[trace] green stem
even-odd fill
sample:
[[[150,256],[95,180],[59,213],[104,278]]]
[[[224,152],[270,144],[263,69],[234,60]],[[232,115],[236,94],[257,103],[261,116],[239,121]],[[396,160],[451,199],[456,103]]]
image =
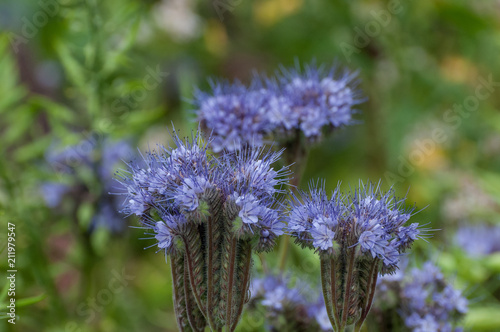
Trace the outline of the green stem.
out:
[[[244,260],[243,265],[244,263],[243,272],[243,282],[242,280],[243,289],[239,290],[243,293],[240,294],[239,301],[237,305],[237,312],[232,326],[231,331],[235,330],[240,318],[243,311],[244,304],[246,303],[247,294],[249,286],[250,276],[250,272],[252,260],[252,249],[251,244],[247,242],[244,244],[244,248],[242,254]]]
[[[193,253],[191,249],[190,242],[188,239],[183,238],[185,246],[185,259],[187,264],[187,268],[189,275],[189,283],[198,306],[206,319],[206,308],[203,303],[201,299],[201,295],[196,284],[196,279],[195,263],[193,257]]]
[[[297,190],[300,184],[306,163],[307,165],[308,150],[303,145],[301,141],[301,135],[300,130],[297,130],[294,139],[290,141],[285,145],[284,158],[287,165],[294,164],[291,167],[293,177],[290,181],[290,184],[293,190]],[[284,235],[281,240],[280,246],[279,263],[279,268],[282,273],[285,269],[290,245],[290,235]]]
[[[187,318],[192,329],[197,332],[201,332],[204,330],[204,326],[202,327],[198,326],[198,323],[196,319],[194,311],[197,304],[191,303],[191,298],[188,294],[195,294],[195,291],[190,289],[189,284],[189,280],[190,278],[187,267],[187,260],[184,261],[186,265],[184,271],[184,289],[186,309]]]
[[[352,248],[347,250],[351,251],[350,252],[348,264],[348,269],[345,282],[344,298],[343,302],[342,317],[339,330],[338,332],[344,332],[348,317],[348,313],[350,301],[352,285],[355,254],[355,248]]]
[[[236,261],[237,243],[237,239],[233,238],[230,244],[229,266],[228,277],[228,283],[227,288],[228,286],[226,305],[226,320],[225,322],[227,327],[227,331],[231,331],[232,321],[232,302],[233,298],[234,278]]]
[[[209,216],[207,224],[207,316],[209,325],[212,331],[216,331],[216,325],[214,321],[213,314],[213,310],[214,306],[213,303],[214,281],[214,257],[213,234],[213,220],[212,216]]]
[[[289,250],[290,244],[290,236],[286,234],[284,235],[283,235],[281,239],[279,259],[279,271],[284,272],[286,265]]]
[[[331,288],[330,286],[331,280],[330,275],[330,271],[332,267],[329,263],[328,259],[323,259],[323,257],[320,261],[321,269],[321,279],[323,295],[326,308],[329,319],[333,328],[337,328],[337,322],[334,313],[332,303],[332,294],[328,292]]]
[[[366,299],[367,299],[363,306],[361,316],[356,324],[355,331],[361,331],[361,328],[368,315],[372,305],[374,296],[376,289],[376,285],[378,277],[378,259],[376,258],[372,263],[372,265],[370,269],[368,290]]]
[[[177,254],[173,254],[170,258],[171,273],[172,275],[173,294],[174,312],[176,316],[176,320],[180,331],[184,331],[184,324],[182,320],[183,311],[183,307],[182,303],[183,299],[181,297],[180,288],[184,286],[180,284],[180,277],[178,274],[177,267],[174,261],[178,259]]]
[[[338,304],[336,276],[336,271],[335,260],[332,258],[330,261],[331,269],[330,267],[331,288],[332,299],[333,307],[333,312],[337,323],[340,321],[338,308]]]

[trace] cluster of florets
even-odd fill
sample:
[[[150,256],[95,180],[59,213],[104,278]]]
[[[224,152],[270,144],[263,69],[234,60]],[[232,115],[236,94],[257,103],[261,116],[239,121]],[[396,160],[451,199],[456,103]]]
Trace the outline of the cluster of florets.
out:
[[[424,236],[423,231],[416,222],[408,226],[404,226],[412,215],[414,208],[406,209],[404,205],[405,199],[396,198],[392,189],[384,194],[378,187],[369,184],[358,187],[352,194],[344,195],[337,186],[329,199],[324,188],[311,187],[309,192],[301,192],[299,196],[292,199],[288,222],[288,229],[296,238],[297,242],[306,247],[313,248],[322,254],[332,256],[347,248],[357,248],[361,254],[382,261],[384,266],[382,272],[392,272],[397,266],[400,254],[410,247],[417,238]]]
[[[248,88],[239,82],[233,83],[212,83],[212,94],[198,91],[195,95],[198,119],[204,127],[213,133],[214,139],[212,143],[214,151],[218,152],[223,149],[234,150],[246,145],[261,145],[267,136],[287,137],[301,132],[308,140],[317,141],[325,131],[329,131],[353,123],[353,106],[361,102],[353,80],[356,75],[345,71],[339,76],[335,68],[327,69],[310,65],[303,70],[297,69],[287,70],[283,68],[274,78],[256,77]]]
[[[227,82],[212,82],[212,95],[197,90],[195,101],[199,120],[202,126],[212,132],[213,138],[211,144],[214,151],[219,152],[225,149],[232,151],[237,150],[246,145],[259,146],[263,144],[265,136],[272,131],[272,127],[268,118],[267,95],[265,91],[261,89],[251,89],[238,82],[231,84]]]
[[[157,151],[149,152],[140,164],[129,164],[129,170],[120,175],[120,181],[126,189],[127,197],[124,213],[138,215],[145,226],[153,231],[160,249],[165,249],[167,253],[175,248],[175,238],[185,232],[187,224],[204,222],[209,214],[207,201],[213,197],[219,197],[223,201],[226,217],[234,221],[230,231],[240,239],[250,238],[257,239],[257,250],[269,250],[274,244],[275,238],[283,233],[284,224],[280,220],[279,212],[281,205],[274,200],[274,195],[285,181],[284,176],[287,172],[287,168],[277,171],[272,168],[272,164],[279,158],[280,153],[267,152],[260,148],[250,148],[235,152],[222,154],[219,158],[210,153],[208,146],[209,139],[205,142],[198,133],[190,142],[174,136],[175,148],[159,147]]]
[[[112,141],[106,138],[100,142],[87,139],[77,144],[60,149],[54,148],[47,151],[46,159],[52,168],[58,173],[60,181],[48,181],[41,184],[40,191],[48,207],[56,208],[63,204],[64,200],[70,199],[77,204],[90,201],[95,203],[95,213],[91,221],[89,231],[99,226],[103,226],[114,232],[122,231],[126,224],[118,212],[120,202],[116,196],[110,196],[108,192],[113,191],[113,172],[118,163],[123,160],[131,159],[133,155],[131,147],[124,141]]]
[[[292,287],[287,279],[282,276],[272,276],[270,275],[263,278],[256,279],[252,282],[251,289],[252,298],[249,306],[250,315],[255,315],[259,305],[264,307],[266,322],[271,331],[332,331],[332,329],[323,299],[321,296],[317,301],[310,301],[312,300],[303,294],[313,294],[318,292],[309,289],[309,285],[299,282]]]
[[[480,224],[478,225],[471,225],[461,226],[458,230],[455,236],[455,240],[456,244],[471,256],[478,257],[488,255],[496,252],[500,252],[500,226],[492,226],[484,224]]]
[[[467,301],[461,292],[446,282],[440,270],[431,262],[426,262],[421,269],[414,268],[406,274],[399,273],[395,276],[387,276],[380,279],[377,286],[377,312],[384,310],[400,315],[406,328],[414,332],[434,331],[441,332],[462,331],[456,326],[458,321],[467,311]],[[392,315],[380,312],[383,317]],[[391,317],[387,317],[390,321]]]

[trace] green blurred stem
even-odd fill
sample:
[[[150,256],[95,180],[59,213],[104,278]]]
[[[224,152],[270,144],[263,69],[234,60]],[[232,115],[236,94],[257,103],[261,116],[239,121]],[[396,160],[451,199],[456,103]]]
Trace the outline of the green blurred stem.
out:
[[[92,246],[91,239],[91,233],[87,231],[81,226],[80,221],[78,215],[78,211],[80,204],[77,199],[74,204],[72,209],[71,214],[73,221],[72,226],[74,234],[78,238],[83,250],[82,275],[80,294],[81,300],[84,301],[90,294],[92,286],[92,278],[94,266],[97,264],[97,256],[94,251]]]
[[[290,181],[292,191],[296,191],[299,187],[306,163],[307,165],[308,150],[301,141],[300,129],[296,131],[295,138],[289,141],[285,144],[284,157],[287,165],[291,165],[290,168],[292,172],[292,178]],[[290,243],[290,235],[284,235],[281,240],[279,252],[279,268],[282,273],[285,269],[289,251]]]

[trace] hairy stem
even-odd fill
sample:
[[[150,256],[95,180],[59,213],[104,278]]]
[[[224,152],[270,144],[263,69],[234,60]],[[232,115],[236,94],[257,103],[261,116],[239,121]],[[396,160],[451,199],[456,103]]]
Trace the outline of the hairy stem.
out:
[[[172,277],[174,310],[178,327],[181,332],[186,332],[191,329],[185,328],[189,326],[188,318],[186,315],[186,307],[184,289],[184,255],[180,253],[175,253],[170,256],[170,261]]]
[[[185,260],[184,283],[185,305],[187,318],[192,329],[196,332],[203,332],[205,328],[206,323],[203,314],[199,309],[197,304],[192,302],[193,296],[195,292],[189,287],[189,281],[190,277],[187,268],[187,260]]]
[[[222,244],[222,232],[224,225],[224,219],[223,208],[224,200],[220,191],[214,189],[207,193],[207,201],[209,208],[209,216],[207,222],[206,242],[207,244],[206,256],[207,266],[207,313],[210,327],[214,331],[223,326],[220,322],[216,320],[217,311],[220,300],[221,266]]]
[[[331,257],[330,263],[331,269],[330,267],[331,288],[332,299],[333,309],[333,313],[335,317],[337,323],[337,325],[340,320],[339,316],[338,303],[337,289],[336,274],[336,269],[335,260]]]
[[[228,276],[227,294],[226,305],[226,322],[227,330],[229,331],[232,324],[232,309],[233,291],[234,285],[235,267],[236,263],[237,245],[237,240],[238,239],[234,238],[231,240],[230,247],[229,260],[228,265],[229,263]]]
[[[207,312],[208,322],[212,330],[215,330],[215,324],[213,316],[213,312],[214,282],[214,252],[215,250],[213,242],[213,225],[214,221],[212,216],[210,216],[207,225]]]
[[[201,243],[200,236],[196,227],[192,227],[189,231],[187,235],[182,238],[185,246],[185,256],[189,278],[189,282],[197,304],[206,318],[206,307],[202,301],[202,294],[204,293],[203,280],[203,256],[201,252]]]
[[[369,274],[368,286],[368,290],[366,296],[365,303],[363,303],[362,311],[361,316],[357,323],[356,322],[355,331],[361,331],[361,328],[371,308],[373,301],[374,296],[376,289],[376,285],[378,277],[378,266],[379,260],[376,258],[372,263]]]
[[[343,332],[345,328],[347,321],[348,317],[349,305],[351,301],[351,292],[353,284],[353,275],[355,255],[355,247],[347,250],[350,251],[348,261],[348,267],[347,274],[345,280],[345,284],[343,304],[342,315],[339,331],[337,332]]]
[[[330,292],[331,286],[330,269],[331,271],[332,267],[329,263],[328,259],[324,259],[322,258],[320,262],[321,268],[321,278],[322,288],[324,299],[325,304],[328,316],[332,326],[335,330],[337,326],[337,322],[335,318],[332,302],[333,302],[332,297],[332,293]]]
[[[232,324],[231,331],[235,330],[240,318],[243,311],[243,308],[246,302],[247,298],[248,291],[250,278],[250,273],[252,261],[252,249],[250,241],[244,241],[242,247],[242,251],[240,256],[242,268],[241,275],[242,273],[241,289],[237,289],[242,293],[237,296],[239,300],[236,307],[236,315]]]

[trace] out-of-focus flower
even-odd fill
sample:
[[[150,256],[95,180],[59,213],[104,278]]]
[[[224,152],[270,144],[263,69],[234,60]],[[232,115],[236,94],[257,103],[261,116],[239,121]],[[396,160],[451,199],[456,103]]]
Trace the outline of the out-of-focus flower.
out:
[[[339,74],[336,68],[328,69],[311,64],[302,69],[282,69],[273,79],[257,75],[248,88],[240,83],[212,83],[212,93],[196,92],[194,102],[199,120],[204,128],[214,135],[213,148],[217,152],[223,149],[234,150],[246,145],[262,145],[268,137],[288,139],[303,135],[309,141],[318,141],[324,134],[343,126],[353,124],[354,106],[361,102],[354,79],[356,75],[347,71]]]
[[[118,163],[132,158],[133,153],[129,145],[124,141],[113,141],[106,139],[101,142],[86,139],[75,145],[66,147],[62,149],[53,148],[47,151],[46,160],[55,171],[65,178],[65,182],[46,182],[41,184],[40,191],[48,207],[56,209],[64,200],[72,200],[76,205],[96,195],[88,189],[89,180],[101,187],[94,200],[95,212],[91,221],[89,231],[93,230],[96,226],[103,226],[116,233],[122,231],[125,226],[124,218],[116,212],[121,203],[118,196],[110,196],[109,192],[114,191],[113,182],[113,173]],[[138,203],[136,209],[140,209]]]
[[[489,226],[485,224],[480,224],[478,225],[464,225],[459,228],[455,236],[455,241],[458,246],[472,256],[477,257],[488,255],[496,252],[500,252],[500,226]]]
[[[261,305],[265,307],[266,322],[272,331],[304,331],[308,332],[325,331],[332,331],[331,326],[322,297],[317,301],[312,301],[305,296],[308,292],[309,288],[307,284],[299,282],[294,287],[290,286],[290,282],[283,276],[274,276],[270,275],[263,278],[253,280],[251,290],[252,297],[249,305],[250,311],[256,306]]]
[[[471,176],[458,173],[454,177],[458,179],[458,185],[453,195],[451,195],[445,199],[442,209],[442,214],[444,218],[454,221],[460,221],[481,218],[487,213],[495,214],[499,206],[495,201],[495,199],[482,188]]]
[[[321,137],[322,133],[325,128],[333,129],[353,123],[353,107],[361,102],[354,80],[357,74],[346,71],[339,75],[336,68],[317,67],[313,64],[305,66],[304,71],[299,68],[293,69],[282,68],[275,80],[267,79],[265,86],[270,93],[269,100],[269,113],[277,131],[282,131],[289,134],[299,129],[309,139],[316,140]]]
[[[439,332],[458,331],[462,330],[457,326],[459,320],[467,311],[467,301],[460,291],[454,288],[447,282],[439,269],[431,262],[426,262],[421,269],[414,268],[396,278],[385,276],[380,279],[377,284],[377,296],[376,303],[379,315],[391,321],[380,323],[394,324],[394,316],[400,317],[403,326],[397,327],[403,331],[409,330],[415,332],[434,331]],[[395,328],[398,326],[390,325]]]
[[[195,97],[195,104],[197,108],[198,119],[203,127],[213,134],[212,147],[216,153],[226,149],[232,151],[238,149],[246,145],[254,145],[259,146],[263,144],[263,138],[273,129],[268,118],[266,102],[267,94],[265,90],[258,90],[246,88],[244,85],[238,82],[231,84],[225,82],[223,83],[212,83],[212,93],[208,94],[197,90]]]
[[[198,15],[194,12],[193,8],[195,4],[193,0],[161,0],[155,7],[153,12],[155,20],[160,28],[166,31],[174,39],[178,41],[188,41],[199,36],[201,28],[201,21]]]

